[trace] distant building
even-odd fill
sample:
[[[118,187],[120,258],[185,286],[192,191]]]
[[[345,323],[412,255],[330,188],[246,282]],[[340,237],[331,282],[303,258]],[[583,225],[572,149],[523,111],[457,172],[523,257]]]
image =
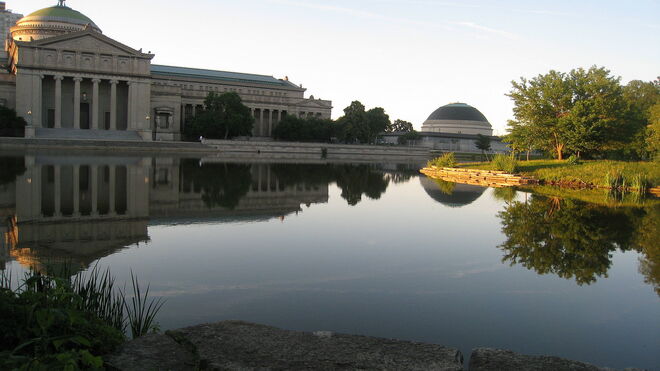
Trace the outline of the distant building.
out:
[[[205,97],[211,92],[237,92],[255,117],[254,136],[269,137],[284,115],[331,118],[332,101],[304,97],[306,89],[287,80],[262,75],[157,65],[150,64],[155,54],[134,49],[102,34],[101,30],[89,17],[65,5],[65,0],[59,0],[57,5],[36,11],[20,19],[10,29],[11,37],[7,42],[8,58],[6,71],[0,71],[0,98],[28,122],[26,137],[126,140],[180,140],[185,127],[202,108]]]
[[[446,152],[481,152],[474,143],[480,134],[491,138],[491,152],[507,152],[507,146],[501,142],[501,138],[492,135],[493,131],[491,124],[479,110],[465,103],[453,103],[442,106],[434,111],[423,124],[421,130],[421,139],[416,141],[416,145]],[[387,133],[383,135],[383,142],[390,144],[398,144],[398,137],[404,133]]]
[[[10,29],[19,19],[24,18],[22,14],[13,13],[11,10],[6,9],[6,2],[0,2],[0,29],[2,40],[7,39],[9,35]]]

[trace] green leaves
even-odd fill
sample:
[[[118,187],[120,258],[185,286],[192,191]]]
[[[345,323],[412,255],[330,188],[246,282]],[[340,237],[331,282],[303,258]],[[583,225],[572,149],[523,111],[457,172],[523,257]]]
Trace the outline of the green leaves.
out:
[[[184,132],[189,139],[196,139],[200,136],[217,139],[226,139],[238,136],[247,136],[251,135],[254,119],[251,114],[249,108],[243,104],[241,98],[237,93],[231,92],[220,94],[214,92],[210,92],[205,99],[204,103],[205,107],[202,112],[198,112],[191,123],[184,128]]]

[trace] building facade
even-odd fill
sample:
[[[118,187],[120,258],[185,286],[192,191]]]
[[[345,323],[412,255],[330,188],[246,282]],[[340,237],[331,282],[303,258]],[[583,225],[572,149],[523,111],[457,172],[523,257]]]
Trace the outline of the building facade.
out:
[[[285,115],[330,118],[332,106],[330,101],[305,97],[305,89],[288,81],[270,76],[151,64],[153,54],[134,49],[102,34],[101,30],[91,19],[68,7],[61,0],[55,6],[39,10],[18,20],[11,29],[11,36],[7,41],[7,72],[0,73],[0,99],[27,120],[26,137],[109,139],[126,140],[180,140],[185,127],[203,107],[203,101],[210,92],[237,92],[256,119],[252,135],[267,138]]]

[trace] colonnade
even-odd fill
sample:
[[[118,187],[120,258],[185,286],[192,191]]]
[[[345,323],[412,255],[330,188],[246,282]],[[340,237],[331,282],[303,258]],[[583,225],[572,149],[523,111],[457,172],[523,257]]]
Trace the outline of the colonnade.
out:
[[[272,136],[273,130],[278,123],[286,116],[287,112],[286,110],[269,109],[255,108],[250,108],[251,115],[255,118],[255,124],[253,128],[253,136]]]
[[[41,118],[41,126],[47,127],[51,124],[53,128],[71,127],[75,129],[81,129],[81,103],[91,103],[91,109],[88,113],[90,119],[88,128],[95,130],[101,129],[118,130],[119,111],[125,111],[118,106],[118,86],[123,82],[127,87],[128,91],[126,99],[128,103],[127,113],[131,111],[131,105],[135,99],[134,82],[124,80],[95,78],[76,76],[67,76],[59,75],[40,75],[35,87],[38,93],[32,108],[42,107],[47,112],[50,107],[50,102],[43,104],[45,95],[53,94],[52,106],[54,111],[54,117],[51,123],[47,115],[40,112],[31,113],[35,119]],[[69,79],[73,80],[73,112],[72,123],[63,123],[65,104],[63,104],[63,82]],[[109,122],[101,122],[101,87],[105,84],[109,84]],[[48,92],[44,89],[45,79],[54,79],[53,93]],[[91,82],[91,97],[87,97],[87,92],[83,91],[82,84]]]
[[[47,165],[42,167],[41,192],[41,214],[43,218],[79,217],[83,215],[98,216],[115,216],[119,214],[125,214],[127,210],[127,202],[125,195],[129,192],[127,174],[125,166],[106,165]],[[84,178],[81,179],[81,171],[84,167]],[[123,173],[118,177],[118,171]],[[117,202],[119,196],[122,202]],[[85,203],[81,208],[81,201]],[[80,189],[83,184],[85,189]]]

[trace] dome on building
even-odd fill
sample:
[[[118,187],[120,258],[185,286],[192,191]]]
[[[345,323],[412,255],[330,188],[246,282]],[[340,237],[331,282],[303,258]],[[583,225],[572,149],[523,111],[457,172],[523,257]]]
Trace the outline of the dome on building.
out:
[[[478,199],[485,192],[486,188],[478,186],[458,183],[454,183],[443,181],[437,181],[425,176],[420,176],[420,182],[426,193],[437,202],[449,207],[457,208],[469,205]]]
[[[59,35],[83,30],[90,26],[94,31],[101,32],[100,28],[88,17],[81,13],[71,8],[64,5],[64,1],[60,0],[58,5],[38,10],[18,20],[15,26],[11,28],[11,34],[13,39],[17,41],[30,41],[42,39]]]
[[[493,131],[492,127],[484,115],[477,109],[465,103],[453,103],[441,107],[434,111],[422,125],[422,132],[450,133],[459,134],[470,134],[474,135],[479,134],[491,136]]]

